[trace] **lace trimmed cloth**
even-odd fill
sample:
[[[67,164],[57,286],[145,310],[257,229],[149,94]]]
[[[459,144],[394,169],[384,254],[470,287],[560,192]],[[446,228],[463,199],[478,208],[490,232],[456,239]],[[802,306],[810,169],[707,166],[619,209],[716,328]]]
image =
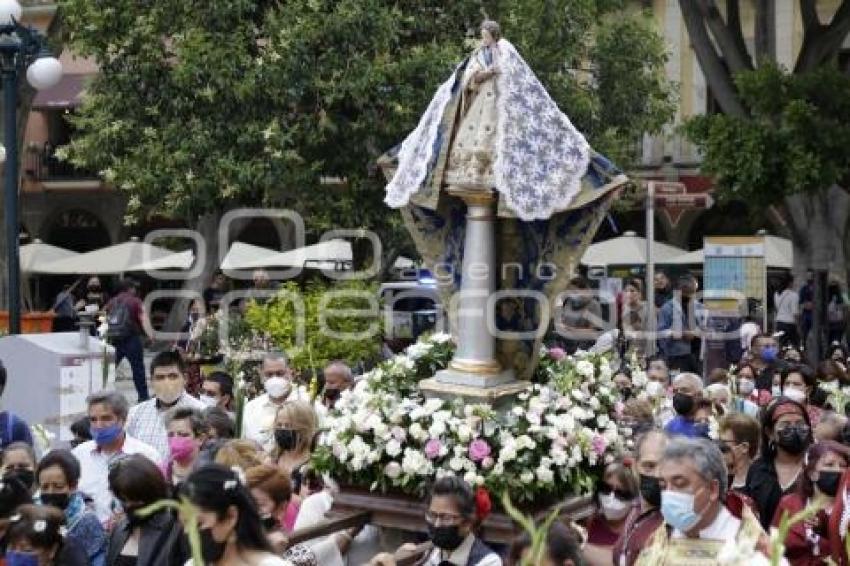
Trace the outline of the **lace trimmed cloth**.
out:
[[[581,179],[587,171],[591,150],[584,137],[557,106],[530,68],[511,44],[502,38],[497,44],[499,56],[498,73],[495,77],[498,112],[493,167],[495,186],[508,210],[521,219],[527,221],[550,218],[555,212],[567,209],[581,189]],[[458,84],[468,63],[468,58],[437,91],[415,129],[404,141],[398,155],[398,168],[386,188],[385,204],[394,208],[404,207],[422,189],[430,174],[442,166],[437,162],[447,154],[444,145],[453,139],[440,127],[455,120],[445,115],[457,110],[457,98],[462,94]]]

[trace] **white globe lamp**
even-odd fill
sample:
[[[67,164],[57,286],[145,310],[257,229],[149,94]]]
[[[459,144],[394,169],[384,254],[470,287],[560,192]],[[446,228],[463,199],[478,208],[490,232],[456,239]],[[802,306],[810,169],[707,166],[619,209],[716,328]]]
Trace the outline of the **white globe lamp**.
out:
[[[62,65],[58,59],[52,56],[39,56],[27,69],[26,77],[29,83],[37,90],[42,90],[50,88],[58,84],[62,77],[63,73]]]
[[[0,25],[9,25],[13,23],[13,21],[18,22],[20,21],[22,14],[22,8],[17,0],[0,0]]]

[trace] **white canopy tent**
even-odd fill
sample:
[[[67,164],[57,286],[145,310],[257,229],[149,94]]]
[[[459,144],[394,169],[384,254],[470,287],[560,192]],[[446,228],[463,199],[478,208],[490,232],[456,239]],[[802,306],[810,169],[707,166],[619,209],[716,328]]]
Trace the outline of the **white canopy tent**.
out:
[[[638,236],[633,232],[626,232],[621,236],[589,245],[581,260],[582,264],[587,266],[616,265],[638,265],[646,263],[646,248],[647,242],[645,238]],[[653,258],[656,263],[662,263],[666,260],[685,254],[687,250],[656,241],[653,245]]]
[[[20,268],[23,273],[41,273],[42,268],[57,261],[77,256],[78,252],[71,251],[60,247],[47,244],[36,238],[32,243],[26,244],[19,248]]]
[[[166,256],[150,260],[130,267],[125,271],[154,271],[171,269],[186,270],[190,268],[194,261],[195,257],[192,250],[186,250],[182,252],[172,253]]]
[[[281,252],[240,242],[234,242],[221,264],[222,270],[252,269],[270,267],[307,267],[321,269],[334,269],[341,264],[350,266],[353,256],[350,242],[346,240],[335,239],[283,252]]]
[[[773,236],[765,236],[765,263],[767,268],[786,269],[791,269],[793,266],[793,247],[791,241],[784,238]],[[700,249],[663,261],[659,260],[658,263],[669,265],[702,265],[704,262],[704,250]]]
[[[136,237],[129,241],[89,252],[58,260],[42,266],[40,272],[47,274],[111,274],[135,271],[156,261],[160,269],[167,268],[186,268],[186,252],[176,253],[168,249],[141,242]],[[187,264],[191,265],[191,259]]]

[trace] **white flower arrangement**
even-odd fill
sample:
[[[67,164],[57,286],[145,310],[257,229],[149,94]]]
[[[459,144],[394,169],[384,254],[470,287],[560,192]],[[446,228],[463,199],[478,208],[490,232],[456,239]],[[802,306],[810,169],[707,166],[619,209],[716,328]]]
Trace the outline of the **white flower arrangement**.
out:
[[[550,357],[547,350],[536,374],[548,383],[533,385],[519,395],[512,410],[498,413],[488,406],[423,398],[414,385],[431,371],[436,359],[444,364],[451,358],[450,339],[438,334],[408,348],[406,356],[398,356],[364,376],[359,386],[345,392],[323,421],[324,432],[314,458],[314,467],[345,483],[382,491],[395,490],[421,495],[432,480],[447,474],[457,475],[497,493],[509,490],[519,499],[534,500],[541,496],[589,492],[604,465],[614,460],[624,450],[626,440],[613,415],[617,397],[609,360],[604,355],[580,353],[575,356]]]

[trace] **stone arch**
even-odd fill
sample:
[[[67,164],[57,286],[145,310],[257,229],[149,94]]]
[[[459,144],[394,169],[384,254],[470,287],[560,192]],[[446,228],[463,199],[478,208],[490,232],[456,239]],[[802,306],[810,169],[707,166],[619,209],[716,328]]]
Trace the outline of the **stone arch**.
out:
[[[88,209],[76,207],[68,207],[56,211],[46,218],[40,231],[41,239],[47,243],[80,252],[85,252],[109,246],[113,243],[107,224],[100,216]]]

